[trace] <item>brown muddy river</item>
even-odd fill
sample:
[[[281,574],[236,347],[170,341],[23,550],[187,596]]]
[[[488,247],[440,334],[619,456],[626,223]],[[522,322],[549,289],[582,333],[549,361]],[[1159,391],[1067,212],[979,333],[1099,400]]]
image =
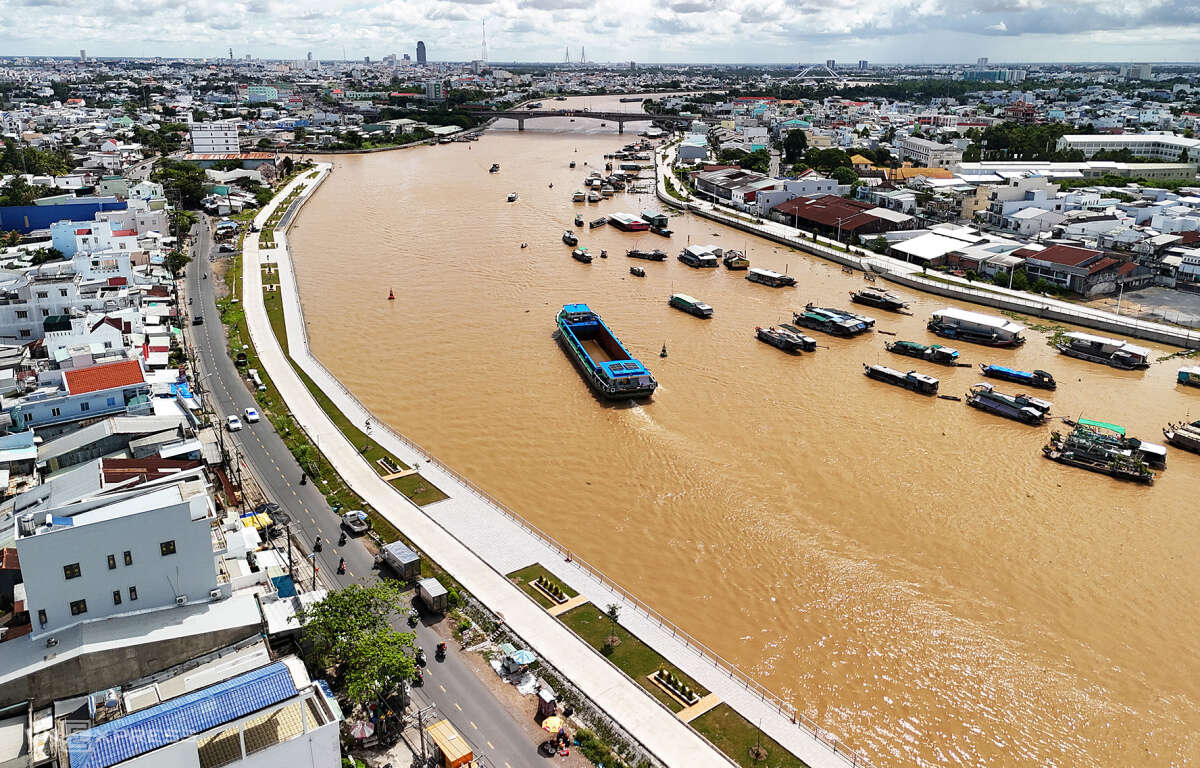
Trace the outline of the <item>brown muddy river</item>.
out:
[[[1196,515],[1200,457],[1174,450],[1153,488],[1134,486],[1047,461],[1039,453],[1049,431],[994,417],[957,402],[930,399],[863,377],[864,361],[938,375],[943,394],[959,395],[980,379],[974,370],[929,365],[885,353],[880,333],[845,341],[811,332],[824,347],[795,358],[755,340],[754,326],[784,321],[807,301],[843,307],[863,277],[692,216],[672,216],[673,238],[571,226],[574,217],[663,207],[650,197],[623,193],[596,205],[570,202],[586,173],[635,135],[585,120],[547,119],[490,131],[478,142],[333,159],[337,167],[290,233],[314,351],[376,413],[757,677],[880,765],[1165,766],[1200,762],[1200,524]],[[1176,359],[1131,373],[1064,358],[1032,329],[1024,348],[1000,351],[960,343],[963,360],[1051,370],[1060,382],[1052,413],[1114,421],[1147,440],[1160,441],[1164,424],[1200,412],[1200,390],[1175,386]],[[598,402],[552,337],[556,311],[571,301],[589,303],[661,382],[652,402],[614,407]],[[691,270],[673,258],[688,241],[748,249],[752,263],[797,276],[798,288],[775,289],[748,283],[741,272]],[[932,343],[924,320],[948,301],[903,290],[914,317],[862,309],[899,338]],[[707,322],[667,307],[667,297],[678,290],[716,308]],[[562,230],[573,229],[597,257],[590,266],[572,260]],[[670,252],[665,264],[628,260],[623,251],[636,245]],[[591,108],[631,109],[613,99],[591,99]]]

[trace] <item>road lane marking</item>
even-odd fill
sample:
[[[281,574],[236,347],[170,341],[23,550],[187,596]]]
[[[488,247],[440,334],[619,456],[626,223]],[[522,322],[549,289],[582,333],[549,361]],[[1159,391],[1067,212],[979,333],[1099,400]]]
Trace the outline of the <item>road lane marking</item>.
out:
[[[489,741],[485,742],[488,744],[489,749],[494,750],[495,750],[495,746]]]
[[[454,705],[459,712],[463,711],[462,710],[461,706],[456,702],[455,701]]]
[[[478,730],[478,728],[476,724],[472,721],[469,721],[470,725],[474,728],[472,729]]]
[[[439,687],[443,693],[446,693],[447,692],[445,687],[439,684]]]

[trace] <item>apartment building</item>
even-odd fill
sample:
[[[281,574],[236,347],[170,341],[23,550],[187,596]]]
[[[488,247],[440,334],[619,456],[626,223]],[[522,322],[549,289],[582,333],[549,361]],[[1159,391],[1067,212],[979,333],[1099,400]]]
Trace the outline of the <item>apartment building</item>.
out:
[[[1080,150],[1088,159],[1100,151],[1116,151],[1127,150],[1135,156],[1149,158],[1164,162],[1194,162],[1200,158],[1200,139],[1190,139],[1170,133],[1147,133],[1143,134],[1090,134],[1064,135],[1058,140],[1056,147],[1059,151]]]
[[[222,122],[207,122],[193,123],[190,130],[192,153],[199,154],[236,153],[240,152],[238,137],[238,128],[236,122],[224,121]]]
[[[947,168],[955,166],[962,161],[963,151],[952,145],[944,144],[924,139],[911,137],[905,137],[898,140],[896,145],[900,159],[913,161],[914,165],[932,168]]]

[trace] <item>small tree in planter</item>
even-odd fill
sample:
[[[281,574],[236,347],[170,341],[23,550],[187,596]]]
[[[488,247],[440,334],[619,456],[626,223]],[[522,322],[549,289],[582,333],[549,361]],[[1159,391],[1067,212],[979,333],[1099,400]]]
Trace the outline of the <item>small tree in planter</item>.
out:
[[[605,614],[610,621],[610,634],[606,639],[604,645],[604,653],[609,654],[621,643],[620,639],[616,634],[616,628],[619,618],[620,606],[614,603],[608,605]]]

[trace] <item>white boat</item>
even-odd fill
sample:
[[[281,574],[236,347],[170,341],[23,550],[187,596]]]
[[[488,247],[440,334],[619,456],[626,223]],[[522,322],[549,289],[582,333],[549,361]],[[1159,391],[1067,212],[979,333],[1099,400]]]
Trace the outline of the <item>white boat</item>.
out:
[[[1063,333],[1063,343],[1056,345],[1059,351],[1068,356],[1093,362],[1101,363],[1127,370],[1148,368],[1151,350],[1133,345],[1126,341],[1079,332]]]
[[[581,203],[585,201],[586,197],[585,193],[581,190],[578,190],[573,193],[572,197],[572,201],[577,203]]]
[[[948,308],[933,312],[927,325],[928,330],[944,337],[997,347],[1009,347],[1023,344],[1025,340],[1020,334],[1026,327],[1009,319],[960,309]]]
[[[600,194],[594,190],[587,193],[587,201],[592,203],[599,202],[601,198]]]

